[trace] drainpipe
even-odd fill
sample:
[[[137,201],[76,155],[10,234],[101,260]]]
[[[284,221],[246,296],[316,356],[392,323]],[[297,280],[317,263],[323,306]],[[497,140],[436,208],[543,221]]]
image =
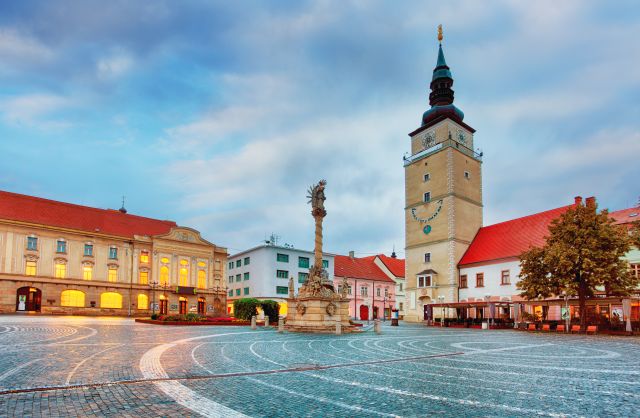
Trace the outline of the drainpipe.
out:
[[[130,281],[129,296],[128,311],[128,315],[130,318],[132,314],[131,310],[132,300],[132,291],[133,275],[134,257],[134,253],[133,240],[128,243],[131,245],[130,250],[131,250],[130,259]]]

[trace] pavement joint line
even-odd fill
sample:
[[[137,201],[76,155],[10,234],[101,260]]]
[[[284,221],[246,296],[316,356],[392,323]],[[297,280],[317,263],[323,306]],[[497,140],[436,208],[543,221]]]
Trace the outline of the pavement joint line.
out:
[[[204,380],[225,378],[287,373],[314,371],[357,366],[399,362],[406,362],[433,358],[457,356],[466,354],[463,352],[452,352],[420,356],[406,357],[391,359],[386,359],[327,365],[314,365],[282,369],[215,374],[187,376],[183,377],[171,377],[147,379],[133,379],[117,381],[81,384],[40,387],[0,390],[0,396],[5,395],[27,393],[56,391],[61,390],[69,390],[89,388],[96,388],[116,385],[141,384],[168,381]]]

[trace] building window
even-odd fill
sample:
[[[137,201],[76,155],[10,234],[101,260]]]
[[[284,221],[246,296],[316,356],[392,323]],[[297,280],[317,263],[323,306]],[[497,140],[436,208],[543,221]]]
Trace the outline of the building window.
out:
[[[233,269],[234,267],[234,263],[232,260],[230,263],[229,261],[228,267],[229,269]]]
[[[470,179],[470,173],[468,171],[464,171],[464,178],[468,180]]]
[[[431,192],[425,192],[423,197],[423,201],[426,202],[430,202],[431,198]]]
[[[54,276],[57,278],[65,278],[66,276],[66,264],[59,262],[55,264],[54,271]]]
[[[236,259],[235,267],[241,267],[242,265],[242,261],[243,260],[239,259],[237,261]]]
[[[277,261],[280,262],[284,262],[288,263],[289,261],[289,255],[285,254],[277,253]]]
[[[231,274],[228,278],[228,282],[231,283],[233,283],[233,280],[234,276],[232,275]]]
[[[630,264],[630,271],[631,275],[637,279],[640,279],[640,264],[634,263],[635,264]]]
[[[235,290],[235,294],[236,296],[240,296],[241,294],[241,288],[240,290],[239,288]]]
[[[307,273],[299,272],[298,275],[298,282],[300,283],[304,283],[308,280],[309,274]]]
[[[66,244],[67,244],[65,240],[57,240],[56,247],[56,252],[59,253],[66,253]]]
[[[467,288],[468,286],[468,284],[467,275],[462,275],[460,276],[459,287],[462,288]]]
[[[241,279],[242,275],[240,274],[238,274],[234,277],[236,278],[236,282],[241,282]]]
[[[27,249],[30,250],[37,250],[37,237],[33,237],[29,236],[31,237],[27,237]]]
[[[100,297],[100,307],[103,308],[119,309],[122,308],[122,297],[119,293],[113,292],[103,292]]]
[[[376,296],[379,297],[381,296],[381,289],[378,287],[376,290]]]
[[[476,287],[484,287],[484,274],[482,273],[477,273],[476,276]]]
[[[148,284],[148,280],[149,272],[147,271],[140,271],[139,274],[139,284],[146,285]]]
[[[285,295],[289,294],[288,293],[288,287],[286,286],[277,286],[276,289],[276,294]]]
[[[430,275],[426,275],[424,276],[418,276],[418,287],[420,288],[427,287],[431,287],[432,285],[432,276]]]
[[[389,296],[388,289],[389,288],[385,288],[384,291],[384,296],[387,297]]]
[[[117,248],[113,246],[109,248],[109,259],[117,259]]]
[[[244,275],[244,280],[250,280],[250,274],[249,272],[245,272]]]
[[[160,276],[159,281],[160,286],[168,286],[169,284],[169,268],[166,266],[162,266],[160,267],[159,276]]]
[[[148,297],[146,294],[139,294],[137,298],[137,309],[141,310],[146,309],[148,309],[149,306]]]
[[[307,257],[299,257],[299,262],[298,264],[299,268],[309,268],[309,258]]]
[[[348,295],[352,295],[352,286],[350,285],[348,285],[347,291]]]
[[[84,256],[93,256],[93,245],[91,244],[85,244],[84,247]]]
[[[83,279],[86,280],[92,280],[93,266],[89,265],[84,265],[83,268]]]
[[[249,290],[250,288],[249,287],[245,287],[243,290],[243,295],[249,295],[250,290]]]
[[[140,263],[144,263],[145,264],[149,263],[149,252],[147,251],[141,251],[140,256]]]
[[[361,296],[368,296],[368,287],[364,286],[361,286]]]
[[[322,260],[322,267],[326,269],[329,268],[329,261],[327,260]]]
[[[424,181],[424,182],[428,182],[430,179],[430,173],[425,173],[423,177]]]
[[[109,268],[108,271],[108,281],[111,282],[117,282],[117,274],[118,272],[116,268]]]
[[[244,264],[245,266],[250,265],[250,257],[245,257],[244,260]]]
[[[203,270],[198,270],[197,277],[197,288],[201,289],[205,289],[206,287],[206,272]]]
[[[36,276],[37,272],[37,265],[35,261],[28,261],[26,262],[25,271],[25,275],[30,276]]]
[[[277,270],[276,274],[277,278],[286,279],[287,279],[289,274],[288,271],[282,270]]]
[[[503,270],[501,273],[501,284],[504,285],[509,285],[510,283],[510,271],[508,270]]]
[[[399,310],[401,311],[405,310],[403,308],[403,302],[400,302],[399,305]]]
[[[61,293],[61,306],[66,307],[85,307],[85,295],[83,292],[76,290],[66,290]]]
[[[228,295],[229,297],[233,297],[233,291],[232,289],[228,291]]]
[[[403,290],[403,284],[401,283],[399,283],[399,289],[398,289],[401,293]]]
[[[431,261],[431,254],[432,253],[428,252],[424,254],[424,262],[426,263],[430,263]]]
[[[188,268],[182,266],[179,270],[179,286],[184,286],[184,287],[188,286],[188,281],[189,283],[188,276]]]

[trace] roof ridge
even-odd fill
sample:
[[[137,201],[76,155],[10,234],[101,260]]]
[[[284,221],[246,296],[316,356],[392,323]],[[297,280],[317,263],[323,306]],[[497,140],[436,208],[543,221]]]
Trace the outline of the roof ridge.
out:
[[[484,229],[509,223],[516,221],[525,219],[556,211],[563,209],[567,209],[576,205],[574,204],[564,206],[560,207],[539,212],[508,220],[493,224],[481,227],[480,229]]]

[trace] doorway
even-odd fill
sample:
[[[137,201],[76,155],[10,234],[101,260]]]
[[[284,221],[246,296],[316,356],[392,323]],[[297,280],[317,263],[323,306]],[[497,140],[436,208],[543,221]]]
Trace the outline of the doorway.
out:
[[[198,314],[203,315],[205,315],[206,305],[205,299],[201,297],[199,298],[198,299],[197,310]]]
[[[433,319],[433,306],[425,304],[423,308],[423,318],[425,321],[429,321]]]
[[[17,290],[16,297],[16,312],[40,312],[41,308],[41,304],[42,294],[41,290],[37,288],[26,286],[28,287],[22,287]]]
[[[369,318],[369,310],[367,306],[365,305],[361,305],[360,308],[360,319],[363,320],[368,320]]]
[[[160,314],[162,315],[166,315],[168,312],[168,300],[163,298],[161,298],[159,302],[160,302],[159,305]]]
[[[179,314],[181,314],[182,315],[187,313],[187,302],[186,298],[182,297],[181,297],[179,301]]]

